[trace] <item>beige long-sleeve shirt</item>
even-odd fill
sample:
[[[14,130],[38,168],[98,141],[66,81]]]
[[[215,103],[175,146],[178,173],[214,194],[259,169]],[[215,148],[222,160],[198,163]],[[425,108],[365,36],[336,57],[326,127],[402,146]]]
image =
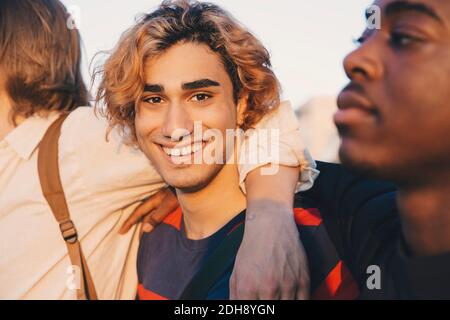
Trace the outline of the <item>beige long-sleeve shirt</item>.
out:
[[[59,145],[60,173],[72,219],[75,224],[100,299],[134,299],[136,292],[137,279],[136,272],[136,256],[139,238],[137,225],[125,235],[119,235],[118,229],[141,201],[164,187],[164,183],[147,158],[138,150],[124,144],[117,132],[112,131],[107,142],[106,137],[107,121],[96,116],[92,108],[81,107],[71,113],[63,124]],[[47,129],[59,117],[56,112],[45,118],[35,116],[29,118],[0,141],[0,299],[76,299],[75,291],[69,289],[72,277],[67,249],[53,215],[42,194],[37,171],[38,146]],[[297,121],[289,115],[291,111],[289,104],[285,103],[265,126],[276,125],[275,119],[282,116],[289,118],[290,125],[285,124],[286,131],[281,130],[280,138],[281,144],[292,146],[280,153],[279,164],[294,166],[299,165],[308,168],[302,176],[302,188],[307,190],[311,186],[317,173],[299,137]],[[254,168],[274,160],[260,159],[258,164],[239,164],[242,182],[247,173]],[[249,142],[243,141],[242,150],[246,149]]]

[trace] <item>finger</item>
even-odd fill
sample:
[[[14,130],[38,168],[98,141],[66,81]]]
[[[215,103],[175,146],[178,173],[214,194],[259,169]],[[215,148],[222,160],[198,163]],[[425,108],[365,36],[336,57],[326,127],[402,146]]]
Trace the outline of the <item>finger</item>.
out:
[[[141,238],[144,232],[145,233],[149,233],[153,231],[154,227],[153,222],[149,222],[149,218],[148,220],[149,215],[145,216],[140,229],[139,234],[139,238]]]
[[[281,296],[281,292],[280,292],[279,288],[267,287],[263,287],[259,289],[258,297],[258,300],[279,300]],[[253,300],[257,298],[255,297],[253,298],[249,298]]]
[[[124,234],[130,230],[132,226],[141,221],[142,218],[149,213],[155,209],[161,202],[161,195],[158,193],[149,198],[136,208],[130,216],[124,223],[121,228],[119,232],[120,234]]]
[[[153,225],[149,223],[145,223],[144,225],[143,223],[142,231],[146,233],[149,233],[153,231],[154,230],[154,226]]]
[[[297,297],[297,286],[294,284],[293,284],[282,288],[282,289],[280,293],[280,299],[283,300],[295,300]]]
[[[233,293],[230,292],[230,300],[258,300],[258,293],[256,289],[251,289],[242,287],[235,284],[234,286]]]
[[[144,203],[137,207],[130,216],[123,224],[120,230],[119,231],[120,234],[124,234],[128,232],[131,228],[134,225],[140,222],[142,218],[146,214],[147,210],[151,210],[146,202],[144,202]]]
[[[143,232],[148,233],[152,231],[159,223],[153,219],[153,212],[143,218],[142,225],[143,226],[142,229]]]
[[[280,289],[280,300],[295,300],[297,297],[297,292],[299,287],[302,286],[302,278],[303,272],[299,272],[296,268],[289,264],[285,264],[285,270],[284,275]]]
[[[145,221],[153,225],[154,227],[161,223],[167,216],[176,210],[179,206],[179,204],[176,197],[175,197],[170,193],[171,194],[168,193],[164,198],[159,206],[154,210],[149,215],[144,218]]]
[[[301,280],[299,286],[297,286],[296,291],[297,289],[296,295],[296,299],[299,300],[306,300],[310,298],[310,290],[309,277],[303,277],[302,275]]]
[[[305,288],[298,288],[297,291],[296,296],[296,300],[308,300],[309,298],[309,290]]]
[[[258,300],[258,292],[254,285],[255,281],[252,277],[240,276],[238,281],[237,273],[233,272],[232,276],[230,280],[230,300]]]

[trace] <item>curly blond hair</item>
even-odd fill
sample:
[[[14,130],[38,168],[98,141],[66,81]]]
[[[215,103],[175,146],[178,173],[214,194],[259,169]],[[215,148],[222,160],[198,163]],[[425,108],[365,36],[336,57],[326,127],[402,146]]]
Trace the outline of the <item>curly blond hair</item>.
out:
[[[218,6],[210,3],[194,1],[179,0],[177,1],[165,1],[153,12],[142,16],[133,27],[125,32],[101,69],[97,69],[94,79],[101,74],[101,79],[97,95],[97,110],[107,117],[112,128],[117,126],[127,133],[132,142],[136,142],[135,127],[135,105],[142,95],[145,83],[144,74],[144,65],[147,60],[159,55],[175,44],[181,42],[192,42],[206,45],[214,52],[220,55],[224,66],[232,82],[235,102],[244,97],[247,97],[247,107],[240,126],[245,130],[251,128],[269,112],[279,106],[280,88],[279,83],[272,70],[269,53],[259,40],[229,14]],[[104,102],[105,108],[99,108],[100,102]]]

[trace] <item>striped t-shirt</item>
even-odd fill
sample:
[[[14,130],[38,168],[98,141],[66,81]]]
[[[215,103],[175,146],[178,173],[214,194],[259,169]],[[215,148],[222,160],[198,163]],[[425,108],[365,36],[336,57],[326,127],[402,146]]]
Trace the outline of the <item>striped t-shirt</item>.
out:
[[[179,208],[171,214],[151,233],[143,235],[138,254],[138,299],[163,300],[171,300],[178,299],[195,274],[200,270],[210,254],[216,249],[218,245],[240,225],[245,222],[245,211],[240,213],[216,233],[207,238],[200,240],[191,240],[187,238],[184,228],[182,210]],[[308,258],[311,281],[311,299],[355,299],[359,293],[358,287],[352,276],[338,254],[328,235],[319,210],[307,199],[297,193],[295,200],[294,217],[299,231],[299,235],[304,246]],[[232,271],[231,265],[228,271],[218,280],[208,293],[208,299],[217,299],[224,300],[229,299],[229,282]]]

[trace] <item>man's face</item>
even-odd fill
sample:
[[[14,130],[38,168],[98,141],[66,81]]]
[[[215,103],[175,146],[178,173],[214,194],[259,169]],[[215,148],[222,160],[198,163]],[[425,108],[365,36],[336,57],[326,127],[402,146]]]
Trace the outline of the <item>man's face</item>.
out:
[[[145,70],[146,85],[142,99],[137,103],[136,132],[140,147],[168,184],[185,191],[196,191],[207,185],[218,173],[226,160],[226,149],[230,146],[216,136],[225,137],[226,129],[236,129],[237,111],[233,96],[233,86],[218,54],[214,53],[205,45],[193,43],[180,43],[173,46],[160,55],[146,61]],[[223,163],[210,163],[217,158],[223,159]],[[198,123],[194,135],[194,122]],[[198,135],[199,127],[203,133]]]
[[[381,30],[365,30],[360,47],[347,56],[344,63],[345,70],[351,82],[341,93],[338,99],[339,110],[335,115],[335,122],[342,138],[340,153],[343,163],[360,170],[401,183],[417,183],[421,178],[444,164],[450,164],[450,0],[413,0],[407,1],[381,0],[374,3],[381,8],[382,14]]]

